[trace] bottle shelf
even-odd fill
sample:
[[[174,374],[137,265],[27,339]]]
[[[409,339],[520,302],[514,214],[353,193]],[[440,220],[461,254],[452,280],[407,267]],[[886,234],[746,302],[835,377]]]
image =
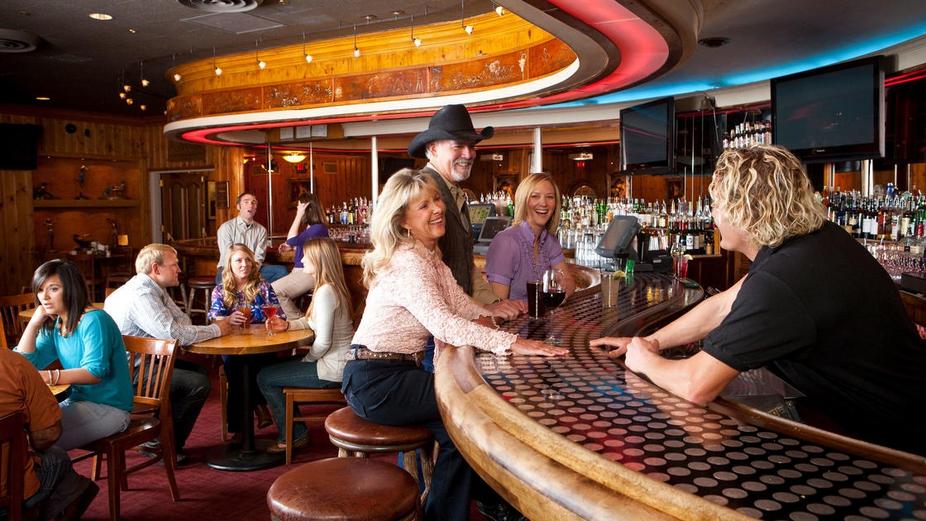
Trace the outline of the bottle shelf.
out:
[[[107,200],[81,199],[83,200],[69,199],[42,199],[38,200],[33,200],[33,208],[133,208],[138,206],[138,201],[126,199]]]

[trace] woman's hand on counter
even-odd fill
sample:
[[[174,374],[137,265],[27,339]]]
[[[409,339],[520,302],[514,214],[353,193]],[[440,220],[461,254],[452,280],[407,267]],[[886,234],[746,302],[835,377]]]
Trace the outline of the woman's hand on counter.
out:
[[[541,341],[524,339],[519,337],[510,347],[511,354],[526,355],[557,356],[563,356],[569,353],[568,349],[547,344]]]

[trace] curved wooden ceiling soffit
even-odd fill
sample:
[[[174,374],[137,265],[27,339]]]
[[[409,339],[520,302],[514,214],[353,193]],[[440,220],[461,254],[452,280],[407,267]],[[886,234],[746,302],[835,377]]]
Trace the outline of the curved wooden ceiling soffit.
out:
[[[261,50],[258,57],[268,64],[261,71],[255,51],[181,65],[168,72],[181,74],[177,96],[168,102],[167,136],[195,142],[225,145],[255,144],[252,130],[300,125],[428,116],[447,103],[466,103],[474,112],[522,108],[583,98],[617,90],[657,77],[678,64],[694,46],[701,21],[700,0],[504,0],[497,2],[511,11],[500,17],[493,12],[466,20],[477,28],[468,36],[459,21],[416,27],[413,34],[425,43],[416,49],[408,29],[356,36],[361,56],[355,59],[353,37]],[[215,75],[215,66],[222,68],[222,76]],[[308,64],[304,52],[314,57]]]

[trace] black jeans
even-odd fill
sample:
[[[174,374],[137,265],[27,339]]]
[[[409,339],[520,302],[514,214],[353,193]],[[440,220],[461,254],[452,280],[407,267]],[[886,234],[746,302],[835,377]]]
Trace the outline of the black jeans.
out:
[[[254,355],[223,355],[222,357],[228,382],[227,406],[228,432],[233,433],[239,433],[243,431],[245,416],[243,409],[244,397],[244,365],[248,366],[249,376],[248,383],[251,408],[266,402],[257,384],[257,375],[263,368],[274,364],[277,360],[275,353]]]
[[[170,391],[171,408],[174,427],[175,450],[181,452],[193,428],[200,412],[206,401],[210,392],[211,386],[209,378],[205,369],[199,365],[182,360],[176,360],[172,376]],[[137,383],[138,373],[136,373],[133,385]]]
[[[439,446],[438,458],[433,472],[430,495],[424,508],[425,520],[464,521],[468,519],[471,493],[475,491],[487,491],[488,487],[468,465],[451,440],[443,425],[437,405],[434,389],[434,375],[409,362],[386,360],[357,360],[348,362],[345,369],[342,388],[348,403],[358,416],[383,425],[399,425],[418,424],[426,426],[432,433]]]

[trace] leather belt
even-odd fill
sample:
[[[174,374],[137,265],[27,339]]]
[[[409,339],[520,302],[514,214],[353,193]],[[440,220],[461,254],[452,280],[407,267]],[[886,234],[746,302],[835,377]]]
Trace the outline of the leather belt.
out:
[[[389,360],[410,362],[420,366],[425,354],[424,351],[408,354],[403,353],[385,352],[379,352],[370,350],[364,346],[360,345],[352,345],[346,356],[346,360]]]

